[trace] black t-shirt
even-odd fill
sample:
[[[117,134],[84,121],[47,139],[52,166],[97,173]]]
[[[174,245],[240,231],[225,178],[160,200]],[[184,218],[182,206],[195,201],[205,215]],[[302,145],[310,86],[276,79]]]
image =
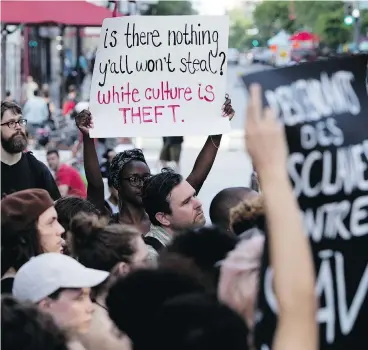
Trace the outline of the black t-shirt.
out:
[[[5,294],[10,295],[12,294],[12,290],[14,281],[14,278],[12,277],[7,277],[1,280],[1,294],[3,295]]]
[[[8,165],[2,162],[1,163],[1,197],[22,190],[34,188],[41,188],[47,190],[52,198],[56,200],[60,198],[60,193],[52,175],[46,165],[39,161],[30,153],[23,153],[19,162],[13,165]]]

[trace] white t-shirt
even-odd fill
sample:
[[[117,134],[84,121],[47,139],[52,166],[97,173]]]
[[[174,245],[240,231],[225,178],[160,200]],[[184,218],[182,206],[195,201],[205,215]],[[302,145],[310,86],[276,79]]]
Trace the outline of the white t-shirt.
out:
[[[113,205],[115,204],[111,203],[107,198],[106,201],[109,205],[112,210],[113,214],[115,214],[119,212],[119,208],[118,205]]]

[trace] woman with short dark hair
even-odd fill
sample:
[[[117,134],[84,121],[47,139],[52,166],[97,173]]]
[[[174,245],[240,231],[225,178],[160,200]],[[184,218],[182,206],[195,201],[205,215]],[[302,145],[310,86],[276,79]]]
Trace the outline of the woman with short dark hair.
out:
[[[63,253],[64,242],[62,235],[65,231],[58,221],[58,217],[54,207],[54,203],[47,191],[40,189],[31,189],[20,191],[7,196],[1,201],[1,231],[2,235],[1,250],[1,293],[11,293],[15,272],[24,264],[33,257],[48,252]]]

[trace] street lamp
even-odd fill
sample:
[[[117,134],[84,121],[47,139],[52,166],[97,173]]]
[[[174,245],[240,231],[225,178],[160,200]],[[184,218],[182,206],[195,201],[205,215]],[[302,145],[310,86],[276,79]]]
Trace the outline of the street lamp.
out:
[[[352,17],[357,18],[361,17],[360,16],[360,10],[356,8],[356,10],[355,8],[352,12]]]

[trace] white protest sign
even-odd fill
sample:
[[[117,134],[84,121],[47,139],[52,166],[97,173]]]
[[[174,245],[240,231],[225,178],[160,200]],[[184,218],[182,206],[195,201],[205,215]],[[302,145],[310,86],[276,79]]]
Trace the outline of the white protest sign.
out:
[[[229,24],[227,16],[129,16],[104,19],[95,63],[90,94],[90,109],[95,126],[90,135],[97,138],[147,136],[181,136],[197,134],[205,135],[226,133],[231,130],[228,118],[222,117],[221,107],[225,101],[227,68],[228,30]]]

